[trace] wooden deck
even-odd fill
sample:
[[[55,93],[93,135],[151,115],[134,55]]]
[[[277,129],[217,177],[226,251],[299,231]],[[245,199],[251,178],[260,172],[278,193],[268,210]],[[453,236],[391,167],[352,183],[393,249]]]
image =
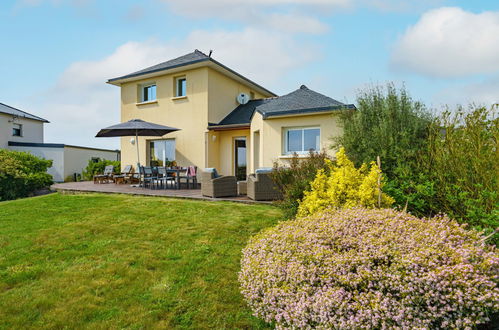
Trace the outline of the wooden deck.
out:
[[[81,182],[73,182],[52,184],[51,189],[52,189],[62,193],[82,193],[87,192],[127,194],[132,195],[151,196],[177,198],[196,199],[214,201],[227,201],[245,203],[260,203],[269,204],[270,202],[253,201],[246,196],[229,197],[221,198],[213,198],[202,196],[200,189],[181,189],[177,190],[173,189],[154,189],[135,187],[128,184],[116,184],[112,183],[100,184],[95,184],[91,181],[83,181]]]

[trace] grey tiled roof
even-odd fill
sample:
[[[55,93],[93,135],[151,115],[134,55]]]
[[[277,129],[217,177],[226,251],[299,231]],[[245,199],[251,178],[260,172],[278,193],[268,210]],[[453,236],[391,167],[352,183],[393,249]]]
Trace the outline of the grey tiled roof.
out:
[[[311,90],[304,85],[303,84],[300,88],[286,95],[274,98],[268,102],[257,107],[257,111],[262,115],[264,119],[268,117],[287,114],[328,111],[338,109],[342,109],[346,107],[355,107],[352,105],[347,105],[329,97]]]
[[[122,79],[130,78],[138,76],[149,73],[153,73],[159,71],[166,70],[199,62],[206,61],[211,58],[197,49],[193,52],[168,61],[134,72],[120,77],[109,79],[109,82]]]
[[[0,103],[0,113],[10,114],[11,115],[24,118],[40,121],[44,122],[49,123],[49,121],[40,117],[31,114],[13,107],[7,105],[2,103]]]
[[[213,126],[221,126],[249,124],[255,111],[259,112],[265,119],[274,116],[293,114],[299,114],[323,112],[334,110],[349,109],[355,109],[354,104],[345,104],[324,95],[311,90],[303,85],[298,89],[283,96],[251,101],[244,105],[240,105],[230,113],[218,124]]]
[[[181,56],[172,60],[167,61],[129,74],[115,78],[109,79],[108,82],[109,83],[123,79],[138,77],[142,75],[158,72],[175,68],[189,65],[205,61],[209,61],[228,71],[237,76],[265,91],[270,95],[275,95],[274,93],[268,90],[262,86],[256,83],[219,62],[215,60],[211,57],[196,49],[194,52]]]
[[[260,99],[258,100],[251,100],[246,104],[240,105],[236,108],[223,119],[218,125],[232,125],[249,124],[256,108],[266,103],[270,102],[270,99]]]

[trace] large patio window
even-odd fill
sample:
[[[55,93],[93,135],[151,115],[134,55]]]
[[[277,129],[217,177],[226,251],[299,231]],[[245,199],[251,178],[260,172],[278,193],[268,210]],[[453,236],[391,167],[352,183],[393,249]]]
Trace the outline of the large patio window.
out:
[[[166,139],[164,140],[158,140],[150,141],[149,144],[150,166],[165,166],[167,163],[175,160],[175,139]]]
[[[318,151],[320,148],[320,128],[316,127],[308,127],[306,128],[291,128],[285,129],[284,134],[284,153],[287,154],[294,154],[292,153],[305,154],[311,151]]]

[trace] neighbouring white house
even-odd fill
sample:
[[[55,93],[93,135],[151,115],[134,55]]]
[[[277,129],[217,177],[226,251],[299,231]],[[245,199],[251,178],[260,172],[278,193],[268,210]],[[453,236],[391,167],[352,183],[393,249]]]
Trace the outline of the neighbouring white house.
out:
[[[17,142],[22,142],[43,143],[44,135],[44,124],[50,121],[23,111],[4,104],[0,102],[0,148],[8,149],[8,141]]]
[[[74,177],[75,173],[81,175],[84,168],[88,165],[88,161],[101,159],[112,160],[120,160],[120,150],[115,150],[85,147],[62,144],[50,143],[44,143],[44,124],[50,121],[10,106],[0,103],[0,148],[28,152],[38,157],[53,160],[53,166],[46,171],[52,175],[55,182],[62,182],[68,177]]]

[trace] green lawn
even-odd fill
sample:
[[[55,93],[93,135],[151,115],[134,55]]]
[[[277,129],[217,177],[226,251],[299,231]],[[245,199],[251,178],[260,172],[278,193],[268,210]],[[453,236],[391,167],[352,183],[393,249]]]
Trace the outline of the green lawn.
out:
[[[282,216],[278,209],[267,205],[249,205],[226,202],[211,202],[101,194],[69,195],[52,194],[46,196],[0,203],[0,328],[166,328],[265,328],[265,324],[252,316],[239,293],[237,279],[241,250],[249,238],[262,229],[276,223]]]

